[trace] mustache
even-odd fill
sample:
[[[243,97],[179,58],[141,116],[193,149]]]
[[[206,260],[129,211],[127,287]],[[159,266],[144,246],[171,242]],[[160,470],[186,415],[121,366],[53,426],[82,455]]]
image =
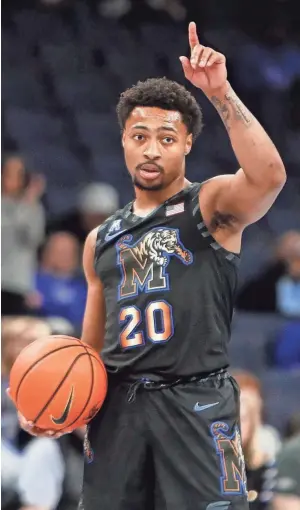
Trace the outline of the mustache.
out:
[[[164,168],[156,163],[157,162],[151,161],[144,161],[144,162],[139,164],[136,166],[136,170],[144,169],[143,168],[143,166],[146,165],[151,165],[156,167],[158,171],[160,171],[162,173],[164,172]]]

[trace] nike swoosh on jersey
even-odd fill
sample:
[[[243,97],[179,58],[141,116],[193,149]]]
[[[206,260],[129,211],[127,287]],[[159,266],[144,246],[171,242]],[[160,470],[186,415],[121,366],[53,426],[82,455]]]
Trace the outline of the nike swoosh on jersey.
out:
[[[105,239],[106,243],[108,241],[114,240],[113,239],[116,237],[120,235],[125,232],[126,232],[126,229],[125,229],[123,230],[122,230],[116,233],[112,234],[107,233],[104,239]]]
[[[203,411],[207,409],[215,406],[219,404],[219,402],[211,403],[212,404],[201,405],[197,402],[194,407],[194,411],[197,412]]]
[[[73,399],[74,391],[74,387],[72,386],[71,392],[70,392],[67,403],[64,410],[62,414],[59,418],[55,418],[52,416],[51,415],[51,420],[57,425],[61,425],[67,420],[71,407]]]

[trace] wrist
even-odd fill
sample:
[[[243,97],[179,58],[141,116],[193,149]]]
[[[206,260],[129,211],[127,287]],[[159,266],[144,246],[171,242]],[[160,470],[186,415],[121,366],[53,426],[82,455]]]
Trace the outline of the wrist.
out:
[[[212,98],[216,98],[222,100],[224,100],[231,89],[231,86],[228,80],[226,80],[224,84],[220,87],[219,88],[211,89],[204,91],[203,91],[209,100],[211,101]]]

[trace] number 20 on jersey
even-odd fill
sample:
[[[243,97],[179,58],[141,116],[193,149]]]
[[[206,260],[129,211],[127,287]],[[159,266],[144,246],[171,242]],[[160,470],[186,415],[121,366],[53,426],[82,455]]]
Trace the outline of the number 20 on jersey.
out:
[[[122,349],[134,348],[145,344],[145,338],[154,343],[165,343],[173,336],[174,332],[172,309],[171,305],[163,300],[150,302],[144,311],[133,305],[122,308],[119,315],[119,321],[122,328],[120,335],[120,344]]]

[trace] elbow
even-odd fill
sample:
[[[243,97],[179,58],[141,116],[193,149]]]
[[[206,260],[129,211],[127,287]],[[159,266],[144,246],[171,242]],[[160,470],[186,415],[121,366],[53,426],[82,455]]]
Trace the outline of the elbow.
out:
[[[287,178],[285,167],[281,159],[279,157],[279,160],[275,162],[270,163],[269,167],[270,175],[270,187],[274,188],[275,189],[279,189],[283,188],[286,182]]]

